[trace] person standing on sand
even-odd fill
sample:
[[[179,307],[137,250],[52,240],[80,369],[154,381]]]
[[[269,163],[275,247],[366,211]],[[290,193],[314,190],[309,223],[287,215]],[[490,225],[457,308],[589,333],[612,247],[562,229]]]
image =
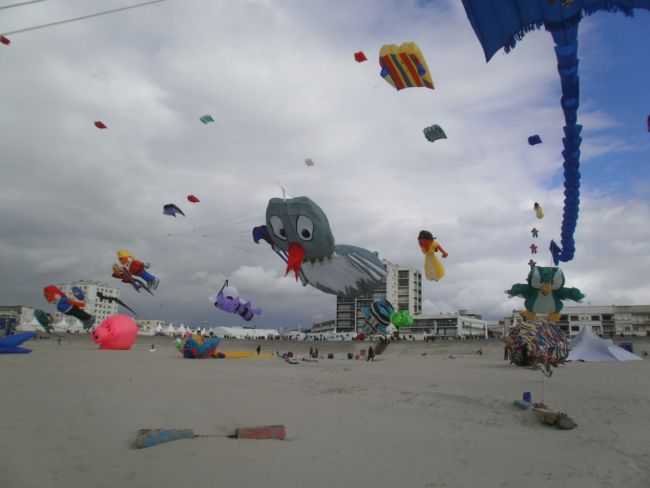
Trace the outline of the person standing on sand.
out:
[[[373,349],[371,345],[368,350],[367,360],[365,361],[374,361],[375,354]]]
[[[256,349],[257,353],[257,355],[260,355],[261,351],[261,346],[259,343]]]

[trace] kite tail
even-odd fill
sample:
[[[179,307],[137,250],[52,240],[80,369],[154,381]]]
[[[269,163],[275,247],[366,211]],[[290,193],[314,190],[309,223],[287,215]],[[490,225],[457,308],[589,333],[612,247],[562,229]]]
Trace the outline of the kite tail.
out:
[[[585,6],[584,11],[585,15],[591,15],[599,11],[606,11],[614,13],[621,12],[625,15],[629,17],[634,16],[633,7],[624,4],[626,3],[619,0],[606,0],[589,6]]]
[[[538,22],[533,22],[521,26],[518,31],[513,34],[504,44],[504,50],[507,54],[516,46],[516,42],[522,40],[527,33],[540,29],[544,25],[544,21],[536,21]]]
[[[561,230],[561,249],[555,242],[551,240],[550,248],[555,266],[560,261],[567,262],[573,259],[575,252],[574,234],[578,218],[579,206],[579,192],[580,180],[579,163],[582,125],[577,124],[577,112],[579,105],[579,85],[577,47],[577,40],[556,47],[555,48],[562,88],[561,104],[565,115],[565,120],[563,144],[564,148],[562,152],[564,160],[564,198],[563,220]]]

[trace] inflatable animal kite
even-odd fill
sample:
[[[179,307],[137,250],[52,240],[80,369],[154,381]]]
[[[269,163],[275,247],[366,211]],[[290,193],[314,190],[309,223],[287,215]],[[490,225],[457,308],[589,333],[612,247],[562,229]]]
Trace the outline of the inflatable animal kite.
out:
[[[525,284],[514,284],[506,293],[512,297],[517,296],[525,299],[524,303],[526,311],[521,314],[527,319],[535,319],[537,313],[548,314],[548,319],[552,322],[557,322],[560,317],[560,312],[563,307],[563,300],[571,300],[579,302],[586,296],[577,288],[564,288],[565,278],[561,269],[557,267],[545,267],[535,266],[529,273]]]
[[[361,309],[366,318],[364,324],[363,333],[368,336],[378,333],[385,336],[390,334],[389,327],[391,323],[391,318],[395,311],[393,305],[385,298],[374,300],[370,307],[364,307]]]
[[[138,329],[134,321],[131,317],[124,315],[114,315],[109,317],[101,323],[99,327],[95,328],[91,336],[93,342],[100,344],[99,350],[129,350],[136,341]]]
[[[46,300],[51,304],[55,304],[58,311],[66,315],[74,317],[81,321],[84,329],[88,329],[93,325],[94,317],[80,308],[85,307],[85,303],[81,301],[75,300],[67,297],[65,293],[57,287],[53,285],[49,285],[44,288],[43,293]]]
[[[199,335],[194,334],[187,338],[180,350],[184,358],[193,359],[201,359],[213,357],[217,357],[217,349],[221,341],[221,338],[215,338],[205,339]]]
[[[468,18],[482,46],[487,62],[501,48],[508,52],[529,32],[544,27],[553,37],[562,93],[561,104],[565,120],[563,144],[565,198],[561,231],[561,247],[551,240],[551,251],[554,263],[572,261],[575,253],[574,234],[578,219],[580,174],[579,165],[582,126],[577,123],[577,113],[579,106],[578,41],[578,27],[583,17],[600,11],[621,12],[631,17],[636,9],[650,10],[650,0],[564,0],[560,1],[540,0],[500,0],[496,1],[476,0],[462,0]]]
[[[214,122],[214,120],[212,116],[208,114],[207,114],[200,117],[200,121],[206,125],[211,122]]]
[[[211,301],[214,303],[215,307],[230,313],[238,313],[244,320],[249,321],[256,315],[260,315],[263,311],[258,308],[253,308],[251,302],[244,301],[240,298],[238,290],[233,286],[229,286],[227,279],[219,293],[210,297]]]
[[[379,56],[379,61],[381,68],[380,75],[392,86],[398,90],[410,87],[425,87],[430,89],[434,89],[433,82],[425,59],[418,46],[415,42],[406,42],[401,45],[389,44],[383,46],[380,51]]]
[[[430,231],[423,230],[419,233],[418,240],[422,253],[425,255],[424,264],[425,277],[429,280],[436,281],[440,280],[445,274],[445,270],[440,260],[436,257],[435,252],[440,251],[443,258],[447,258],[448,254],[439,243],[435,242],[435,238]]]
[[[52,334],[54,330],[51,317],[43,311],[37,308],[34,312],[34,316],[37,321],[41,326],[48,334]]]
[[[534,205],[534,209],[536,216],[538,219],[542,219],[544,217],[544,213],[542,207],[538,204],[540,203],[535,202]]]
[[[20,346],[21,344],[32,338],[38,334],[35,332],[27,332],[25,333],[16,334],[0,338],[0,354],[9,354],[28,353],[33,350],[21,347]]]
[[[355,297],[375,289],[386,275],[385,267],[376,253],[359,247],[348,245],[336,245],[326,215],[320,207],[306,196],[289,199],[274,198],[269,201],[266,211],[266,225],[253,228],[253,238],[257,244],[263,238],[287,264],[285,273],[294,272],[297,281],[300,276],[303,285],[309,284],[326,293],[349,297]]]
[[[406,311],[402,311],[400,312],[395,312],[391,315],[390,320],[391,324],[393,324],[398,330],[402,327],[408,327],[413,325],[414,320],[412,316]]]

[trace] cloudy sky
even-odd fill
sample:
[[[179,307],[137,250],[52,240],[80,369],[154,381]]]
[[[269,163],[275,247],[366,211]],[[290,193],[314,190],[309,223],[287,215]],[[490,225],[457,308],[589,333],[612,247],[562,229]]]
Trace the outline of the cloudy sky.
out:
[[[408,1],[388,0],[168,0],[161,3],[63,25],[9,35],[11,45],[0,45],[0,132],[2,152],[0,207],[0,302],[53,310],[41,296],[44,285],[80,279],[100,280],[120,287],[122,299],[144,317],[195,325],[243,325],[241,318],[215,309],[207,298],[227,280],[263,311],[256,326],[292,328],[335,317],[335,298],[283,276],[284,265],[268,246],[252,242],[251,227],[264,223],[267,200],[281,195],[280,183],[290,196],[309,195],[327,214],[337,243],[362,246],[397,264],[422,268],[423,258],[416,241],[419,230],[429,229],[449,253],[444,280],[423,283],[424,312],[435,313],[469,309],[493,321],[522,306],[522,299],[509,299],[503,291],[527,276],[533,225],[539,229],[537,262],[550,265],[549,241],[559,239],[563,203],[560,88],[551,36],[544,31],[529,33],[510,54],[498,53],[488,64],[459,0]],[[574,261],[562,265],[568,285],[580,288],[591,305],[650,304],[650,164],[650,135],[645,123],[650,110],[649,12],[639,12],[632,20],[620,14],[598,13],[580,25],[581,101],[579,120],[583,125],[581,202]],[[130,5],[138,0],[53,0],[0,10],[0,33]],[[379,76],[378,51],[383,44],[416,41],[426,57],[436,88],[395,90]],[[137,293],[109,276],[118,248],[128,248],[137,258],[150,262],[161,283],[154,297]],[[442,125],[449,139],[429,143],[421,129],[435,123]],[[187,216],[175,218],[161,214],[164,203],[178,203]],[[542,203],[546,218],[537,220],[532,209],[534,201]],[[538,133],[545,143],[529,147],[526,137]],[[369,62],[355,63],[353,53],[364,50]],[[210,113],[216,122],[205,126],[198,117]],[[186,195],[196,194],[202,202],[190,205]],[[94,128],[96,119],[106,123],[108,130]],[[2,0],[0,8],[18,1]]]

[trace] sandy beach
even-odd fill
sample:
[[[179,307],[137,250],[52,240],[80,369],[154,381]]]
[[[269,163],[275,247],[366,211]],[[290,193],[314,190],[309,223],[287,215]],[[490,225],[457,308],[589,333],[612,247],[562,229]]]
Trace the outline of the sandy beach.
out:
[[[34,340],[27,343],[33,353],[0,357],[0,425],[3,451],[0,461],[0,484],[3,488],[201,486],[420,487],[650,487],[650,360],[621,363],[572,363],[560,366],[546,383],[543,403],[572,417],[579,427],[565,431],[541,424],[532,412],[516,408],[512,402],[530,390],[534,401],[541,401],[543,374],[506,363],[501,342],[392,344],[375,362],[347,360],[347,353],[368,347],[358,343],[297,343],[273,341],[262,344],[262,353],[293,350],[299,358],[313,345],[323,357],[333,351],[335,358],[289,365],[281,359],[186,360],[181,357],[168,338],[141,338],[131,351],[101,351],[85,337],[69,340]],[[190,427],[198,434],[224,434],[220,437],[180,440],[140,450],[132,447],[139,428]],[[285,424],[287,440],[233,440],[224,436],[234,427]],[[223,350],[254,350],[256,342],[224,341]],[[483,356],[472,353],[483,344]],[[148,351],[152,342],[157,344],[156,352]]]

